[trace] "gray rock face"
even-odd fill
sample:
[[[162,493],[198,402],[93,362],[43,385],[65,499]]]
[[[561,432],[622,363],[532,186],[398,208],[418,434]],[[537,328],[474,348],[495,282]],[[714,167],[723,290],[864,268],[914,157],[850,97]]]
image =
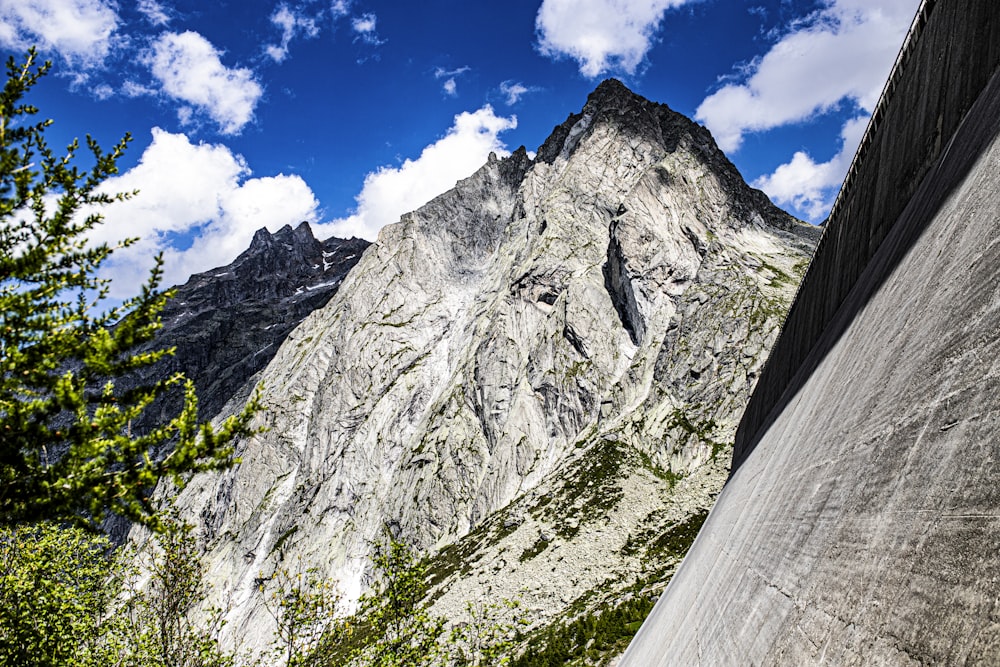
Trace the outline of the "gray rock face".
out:
[[[362,239],[331,239],[321,242],[314,237],[308,223],[304,222],[294,229],[287,225],[273,235],[264,228],[257,231],[249,248],[230,264],[193,276],[183,285],[176,287],[176,297],[168,302],[162,313],[163,326],[153,344],[157,347],[176,347],[176,353],[145,373],[149,378],[164,377],[180,370],[195,382],[201,402],[199,406],[203,415],[216,415],[253,375],[265,367],[290,331],[309,313],[327,303],[370,243]]]
[[[320,243],[314,236],[308,223],[304,222],[294,229],[287,225],[273,235],[264,228],[257,231],[249,248],[229,265],[194,275],[183,285],[176,287],[176,297],[168,301],[161,315],[163,326],[147,349],[175,348],[175,354],[119,382],[121,388],[147,384],[180,371],[195,382],[201,416],[216,416],[234,396],[245,401],[253,387],[251,379],[269,363],[288,334],[312,311],[325,305],[336,292],[348,271],[357,263],[369,243],[362,239],[329,239]],[[153,404],[131,427],[138,433],[177,414],[182,397],[175,395]],[[110,519],[103,528],[116,540],[122,540],[130,527],[123,519]]]
[[[533,162],[522,148],[504,160],[494,158],[447,193],[384,229],[327,306],[312,313],[291,333],[261,376],[267,389],[266,433],[239,444],[243,464],[225,473],[193,479],[178,501],[200,523],[215,605],[229,609],[227,632],[251,648],[266,639],[270,625],[256,581],[280,567],[316,567],[338,581],[348,603],[365,588],[372,540],[386,527],[424,551],[461,548],[470,567],[438,570],[439,608],[454,618],[462,602],[488,590],[525,599],[540,619],[557,613],[619,571],[633,578],[649,561],[637,540],[708,506],[725,476],[720,459],[818,233],[774,207],[760,192],[749,189],[703,127],[608,80],[545,142]],[[558,578],[543,569],[555,553],[565,570]]]

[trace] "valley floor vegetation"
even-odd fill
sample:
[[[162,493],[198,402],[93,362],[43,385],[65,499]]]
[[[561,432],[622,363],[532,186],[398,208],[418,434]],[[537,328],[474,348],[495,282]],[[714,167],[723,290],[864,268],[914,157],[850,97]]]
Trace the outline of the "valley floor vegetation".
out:
[[[259,586],[266,607],[275,619],[275,631],[267,650],[258,656],[227,652],[219,647],[222,611],[200,609],[204,594],[203,569],[190,527],[167,511],[161,518],[162,530],[141,548],[127,547],[112,551],[107,538],[78,527],[62,527],[46,522],[0,530],[0,667],[208,667],[288,665],[292,667],[348,666],[357,667],[486,666],[509,664],[520,633],[519,624],[497,621],[498,605],[469,605],[469,621],[449,627],[445,619],[429,614],[425,601],[427,590],[425,565],[403,543],[390,539],[376,546],[374,561],[377,581],[372,590],[361,598],[358,611],[349,617],[338,613],[336,588],[312,572],[277,571]]]
[[[544,667],[568,665],[601,665],[622,652],[652,607],[652,598],[638,594],[605,611],[584,613],[574,619],[529,631],[526,616],[516,601],[467,603],[465,621],[454,623],[429,611],[427,564],[402,543],[387,536],[374,549],[375,584],[360,600],[355,614],[340,614],[336,585],[313,570],[280,569],[260,579],[259,592],[276,625],[268,648],[261,654],[221,649],[222,610],[201,608],[205,592],[202,565],[192,528],[168,510],[161,515],[161,530],[142,545],[113,549],[106,537],[76,526],[61,526],[48,522],[0,529],[0,667],[382,667]]]

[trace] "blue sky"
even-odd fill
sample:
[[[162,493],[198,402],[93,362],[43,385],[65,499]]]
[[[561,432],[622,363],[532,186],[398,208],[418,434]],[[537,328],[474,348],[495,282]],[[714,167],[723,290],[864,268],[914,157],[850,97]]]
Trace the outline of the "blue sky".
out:
[[[157,252],[165,252],[168,284],[183,282],[189,274],[228,263],[247,246],[255,229],[309,220],[319,235],[376,237],[379,229],[470,175],[493,150],[502,155],[524,145],[532,152],[602,79],[614,75],[639,94],[668,105],[707,126],[747,180],[797,216],[819,223],[829,209],[920,0],[619,0],[233,0],[214,2],[183,0],[0,0],[0,44],[11,55],[35,43],[55,67],[30,98],[55,123],[48,138],[57,146],[90,132],[107,147],[128,130],[135,138],[110,189],[141,191],[132,201],[106,209],[101,241],[140,235],[140,244],[117,255],[108,269],[119,295],[131,294]]]

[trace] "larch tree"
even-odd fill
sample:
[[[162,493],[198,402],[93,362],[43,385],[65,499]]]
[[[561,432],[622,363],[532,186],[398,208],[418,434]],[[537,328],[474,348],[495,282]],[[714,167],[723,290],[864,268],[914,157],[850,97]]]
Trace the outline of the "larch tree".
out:
[[[52,120],[37,120],[38,109],[24,101],[26,95],[52,65],[39,63],[33,48],[21,62],[8,59],[6,81],[0,94],[0,526],[47,520],[94,525],[110,512],[156,529],[159,515],[150,495],[158,480],[167,478],[182,486],[190,473],[232,465],[234,438],[252,433],[251,419],[259,406],[256,400],[216,428],[199,420],[194,384],[180,373],[128,390],[122,379],[173,352],[148,348],[161,324],[159,315],[170,293],[158,290],[162,273],[160,256],[139,294],[119,305],[107,307],[109,283],[98,271],[114,250],[133,244],[134,238],[114,245],[92,243],[91,231],[102,222],[101,208],[131,197],[134,193],[108,194],[100,185],[117,172],[117,163],[131,138],[127,135],[107,153],[88,135],[86,142],[88,168],[80,169],[76,140],[61,155],[48,146],[44,135]],[[134,433],[131,424],[161,396],[179,394],[179,408],[146,432]]]

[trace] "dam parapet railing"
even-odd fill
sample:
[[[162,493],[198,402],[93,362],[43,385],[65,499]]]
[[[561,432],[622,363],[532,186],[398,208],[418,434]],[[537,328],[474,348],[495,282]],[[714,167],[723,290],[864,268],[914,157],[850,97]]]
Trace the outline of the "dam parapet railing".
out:
[[[803,280],[737,430],[732,469],[736,470],[781,409],[794,394],[814,365],[805,363],[925,176],[938,159],[965,116],[1000,64],[1000,0],[923,0],[917,12],[833,206],[809,268]]]

